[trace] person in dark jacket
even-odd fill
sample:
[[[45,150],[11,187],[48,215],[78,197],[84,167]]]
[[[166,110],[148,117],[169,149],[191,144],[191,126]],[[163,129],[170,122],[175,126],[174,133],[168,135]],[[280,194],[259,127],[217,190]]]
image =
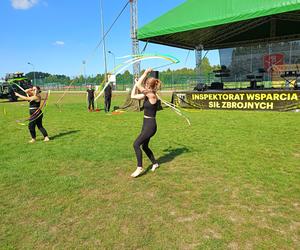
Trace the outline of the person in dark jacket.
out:
[[[95,91],[90,84],[87,90],[87,94],[88,106],[88,110],[89,112],[94,111],[94,99]]]
[[[112,87],[110,82],[105,89],[104,91],[105,105],[105,112],[109,112],[110,110],[111,103],[112,93]]]

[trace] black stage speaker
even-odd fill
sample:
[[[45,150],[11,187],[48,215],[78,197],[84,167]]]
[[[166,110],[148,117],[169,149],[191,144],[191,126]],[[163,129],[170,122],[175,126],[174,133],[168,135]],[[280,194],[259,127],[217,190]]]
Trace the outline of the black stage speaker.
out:
[[[211,89],[223,89],[223,83],[221,82],[212,82],[210,88]]]
[[[207,85],[202,83],[198,83],[194,88],[195,91],[205,91],[207,89]]]
[[[253,79],[250,83],[250,89],[257,89],[257,82],[254,80]]]
[[[149,75],[151,75],[149,76],[157,79],[159,79],[159,71],[153,71],[152,72],[151,71]]]

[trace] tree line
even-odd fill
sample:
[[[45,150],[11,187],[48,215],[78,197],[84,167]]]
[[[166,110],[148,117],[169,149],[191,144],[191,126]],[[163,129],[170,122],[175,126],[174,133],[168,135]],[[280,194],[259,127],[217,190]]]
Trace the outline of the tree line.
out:
[[[37,84],[44,84],[55,84],[68,85],[72,83],[72,85],[77,86],[85,84],[99,84],[104,81],[105,75],[103,74],[98,74],[95,76],[85,76],[81,75],[71,78],[70,76],[64,75],[52,74],[41,72],[30,72],[25,75],[33,81],[34,77]],[[162,82],[166,84],[173,83],[180,81],[186,81],[186,79],[192,79],[197,77],[197,72],[196,68],[183,68],[174,70],[169,69],[163,70],[159,72],[159,77]],[[201,74],[203,77],[207,77],[211,75],[214,70],[220,69],[220,65],[210,65],[208,58],[203,58],[201,66]],[[133,76],[128,69],[122,73],[115,76],[118,84],[128,84],[133,82]],[[140,72],[143,73],[144,69]]]

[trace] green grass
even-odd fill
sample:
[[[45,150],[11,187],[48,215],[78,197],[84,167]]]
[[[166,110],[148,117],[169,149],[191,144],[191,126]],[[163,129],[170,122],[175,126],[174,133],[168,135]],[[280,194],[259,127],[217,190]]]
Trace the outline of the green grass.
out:
[[[132,145],[141,128],[142,113],[124,113],[120,115],[107,115],[103,112],[87,113],[85,106],[85,95],[80,93],[65,96],[61,113],[54,105],[59,95],[51,95],[44,117],[44,125],[52,140],[48,143],[44,143],[38,130],[38,141],[32,145],[27,143],[30,139],[27,127],[16,124],[15,119],[28,116],[27,102],[11,103],[0,101],[0,249],[72,249],[76,248],[83,249],[300,249],[300,113],[229,111],[201,111],[187,113],[193,126],[188,126],[184,120],[169,109],[165,109],[157,114],[158,132],[149,144],[162,165],[154,174],[150,171],[134,180],[129,176],[135,169],[136,161]],[[122,104],[125,99],[124,95],[114,95],[112,106]],[[149,160],[144,157],[145,167],[151,166]]]

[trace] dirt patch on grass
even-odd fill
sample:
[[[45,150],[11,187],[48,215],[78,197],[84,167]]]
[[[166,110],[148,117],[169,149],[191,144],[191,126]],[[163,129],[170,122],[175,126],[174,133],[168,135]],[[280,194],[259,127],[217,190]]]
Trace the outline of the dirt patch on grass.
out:
[[[188,216],[182,216],[177,218],[176,221],[181,223],[190,222],[196,221],[197,219],[201,218],[201,215],[199,214],[193,214],[195,213],[192,214]]]
[[[300,153],[293,153],[293,156],[297,158],[300,158]]]
[[[236,242],[230,242],[228,245],[228,249],[233,250],[237,250],[242,249],[238,246],[240,245]]]
[[[233,213],[229,215],[228,218],[233,224],[238,225],[243,225],[241,224],[245,223],[245,218],[240,215],[236,213]]]
[[[222,239],[222,234],[215,229],[211,228],[206,228],[208,229],[205,229],[203,233],[203,237],[206,239]]]
[[[189,243],[187,244],[186,244],[180,247],[182,248],[179,249],[187,250],[198,249],[200,244],[201,243]]]

